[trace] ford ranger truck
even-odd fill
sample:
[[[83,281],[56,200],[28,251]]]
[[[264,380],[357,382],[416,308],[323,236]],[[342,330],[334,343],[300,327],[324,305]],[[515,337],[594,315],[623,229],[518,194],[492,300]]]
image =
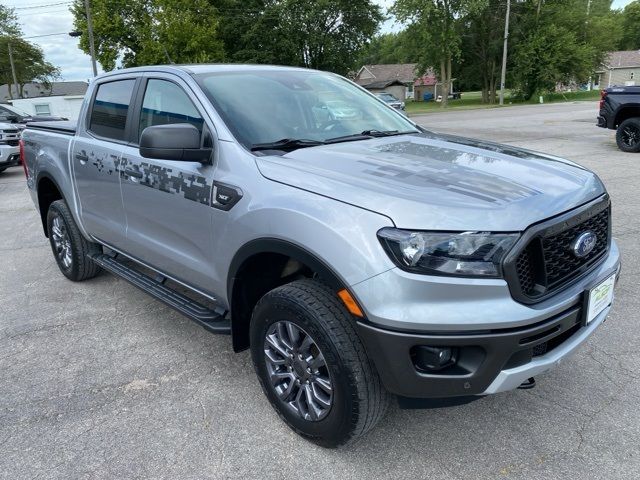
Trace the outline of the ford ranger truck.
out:
[[[611,201],[600,179],[590,171],[567,160],[522,149],[426,131],[354,83],[334,74],[297,68],[236,65],[146,66],[103,74],[91,82],[78,122],[29,123],[22,140],[28,186],[61,273],[72,281],[88,280],[105,270],[121,277],[215,333],[229,334],[235,351],[250,349],[255,370],[266,397],[284,421],[299,434],[323,446],[337,446],[366,433],[383,417],[390,396],[414,399],[485,396],[532,384],[532,378],[558,365],[587,341],[609,314],[620,267],[619,250],[611,235]],[[334,115],[329,103],[348,104],[350,115]]]

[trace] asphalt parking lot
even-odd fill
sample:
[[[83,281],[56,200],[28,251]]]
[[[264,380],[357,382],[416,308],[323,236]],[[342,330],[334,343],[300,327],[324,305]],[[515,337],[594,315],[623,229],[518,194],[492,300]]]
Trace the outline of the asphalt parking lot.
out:
[[[483,398],[467,405],[425,410],[401,410],[395,405],[376,429],[351,447],[328,451],[300,439],[279,420],[260,390],[247,353],[233,354],[229,337],[212,335],[125,282],[107,274],[78,285],[66,280],[58,271],[26,188],[21,167],[0,174],[0,479],[54,478],[369,478],[636,478],[640,469],[640,353],[638,280],[640,241],[640,154],[625,154],[616,149],[613,132],[594,127],[596,106],[594,102],[438,113],[414,117],[419,123],[432,130],[498,141],[564,156],[596,171],[607,185],[614,204],[614,234],[623,252],[624,268],[611,316],[584,347],[557,369],[537,378],[538,387]]]

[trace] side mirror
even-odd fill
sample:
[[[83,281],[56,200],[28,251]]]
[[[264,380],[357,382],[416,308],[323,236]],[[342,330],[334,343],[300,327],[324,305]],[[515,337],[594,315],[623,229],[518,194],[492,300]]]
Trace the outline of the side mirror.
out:
[[[191,124],[185,123],[171,124],[150,126],[144,129],[141,135],[139,149],[141,156],[145,158],[180,161],[192,161],[205,162],[209,160],[212,152],[212,148],[202,148],[201,143],[201,135],[198,129]]]

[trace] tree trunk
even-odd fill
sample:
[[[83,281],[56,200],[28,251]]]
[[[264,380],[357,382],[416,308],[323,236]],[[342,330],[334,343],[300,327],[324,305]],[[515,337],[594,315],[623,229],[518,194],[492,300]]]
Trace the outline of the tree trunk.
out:
[[[490,80],[488,74],[487,75],[486,64],[483,69],[483,78],[482,99],[482,103],[486,104],[490,102],[490,95],[491,89]]]
[[[447,56],[441,60],[441,70],[442,96],[441,107],[444,108],[448,105],[448,96],[450,88],[451,82],[451,55],[447,53]]]
[[[496,63],[495,59],[491,61],[490,76],[490,102],[491,104],[495,104],[496,100],[496,82],[497,84],[496,74],[495,69],[496,71]]]

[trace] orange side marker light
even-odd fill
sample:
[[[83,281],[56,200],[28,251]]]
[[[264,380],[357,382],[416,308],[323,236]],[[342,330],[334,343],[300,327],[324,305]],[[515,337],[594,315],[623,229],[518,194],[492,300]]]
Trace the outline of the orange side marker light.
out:
[[[349,312],[354,315],[363,318],[364,316],[363,312],[355,300],[348,291],[347,289],[343,289],[338,292],[338,295]]]

